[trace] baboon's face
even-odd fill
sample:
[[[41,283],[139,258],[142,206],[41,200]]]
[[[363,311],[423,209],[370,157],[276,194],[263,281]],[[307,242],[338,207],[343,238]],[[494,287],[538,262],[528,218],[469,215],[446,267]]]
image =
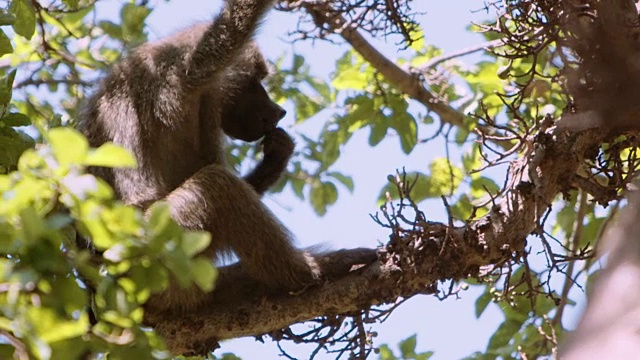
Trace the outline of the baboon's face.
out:
[[[272,101],[269,96],[258,77],[252,77],[245,80],[232,97],[226,100],[221,113],[221,123],[223,129],[226,134],[234,138],[249,142],[255,141],[261,138],[268,132],[274,129],[279,121],[286,115],[286,111],[277,104]]]

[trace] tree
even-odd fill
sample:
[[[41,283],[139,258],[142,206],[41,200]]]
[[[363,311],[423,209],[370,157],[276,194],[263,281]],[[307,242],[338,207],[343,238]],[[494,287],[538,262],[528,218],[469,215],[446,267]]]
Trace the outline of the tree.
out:
[[[218,272],[197,252],[210,241],[208,233],[184,233],[169,217],[166,207],[157,203],[148,222],[135,210],[114,201],[111,190],[101,181],[84,174],[84,166],[136,166],[131,155],[112,144],[89,150],[86,140],[72,129],[78,105],[103,71],[130,48],[146,41],[145,22],[153,7],[148,1],[122,2],[119,22],[99,19],[98,3],[88,0],[39,1],[11,0],[0,14],[0,103],[3,109],[0,122],[0,212],[0,351],[3,358],[74,358],[106,353],[115,358],[166,358],[172,353],[204,354],[216,348],[220,340],[243,336],[262,336],[316,345],[338,356],[364,358],[380,345],[373,342],[375,325],[408,298],[424,293],[447,299],[470,286],[485,289],[476,302],[476,316],[480,316],[491,302],[499,303],[505,319],[489,341],[486,351],[469,358],[526,358],[558,354],[558,346],[568,333],[563,317],[577,290],[588,286],[600,269],[598,239],[605,228],[616,228],[615,214],[638,166],[636,128],[638,12],[632,1],[533,1],[491,2],[485,6],[495,16],[468,28],[485,36],[485,43],[448,55],[426,42],[411,1],[280,1],[277,10],[292,13],[300,21],[290,36],[297,41],[345,41],[350,47],[339,60],[330,81],[313,74],[301,53],[275,61],[278,70],[268,83],[275,98],[293,108],[297,124],[322,122],[318,136],[301,133],[300,152],[290,165],[288,174],[275,191],[290,190],[323,216],[345,191],[357,186],[349,175],[333,168],[355,134],[368,128],[371,147],[395,137],[404,153],[422,157],[419,150],[431,141],[443,141],[447,150],[423,171],[399,170],[378,195],[381,206],[374,220],[389,231],[389,241],[377,249],[377,261],[369,264],[372,249],[333,251],[322,264],[330,276],[327,282],[298,294],[255,294],[252,281],[236,268]],[[246,302],[213,306],[185,317],[145,313],[143,306],[149,295],[165,287],[169,274],[176,275],[181,283],[212,289],[223,299],[226,293],[245,293]],[[372,37],[383,35],[394,40],[403,52],[399,60],[391,60],[373,46]],[[256,155],[248,144],[235,144],[229,157],[237,168]],[[100,254],[91,253],[75,244],[75,229],[91,236]],[[415,354],[415,336],[399,344],[403,358],[429,358],[429,353]],[[436,223],[424,205],[436,199],[446,214],[446,221]],[[469,70],[457,58],[481,50],[483,55]],[[343,259],[363,259],[360,268],[342,268]],[[382,359],[396,358],[387,345],[378,348]],[[568,346],[569,355],[580,343],[580,329]],[[289,326],[305,321],[313,326],[302,332]]]

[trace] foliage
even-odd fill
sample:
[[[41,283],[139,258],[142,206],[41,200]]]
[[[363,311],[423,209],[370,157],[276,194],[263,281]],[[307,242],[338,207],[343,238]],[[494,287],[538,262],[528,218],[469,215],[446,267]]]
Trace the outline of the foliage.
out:
[[[416,353],[415,349],[417,344],[417,337],[414,335],[404,340],[399,343],[398,347],[400,351],[400,357],[396,356],[392,350],[386,345],[382,345],[378,350],[380,360],[426,360],[430,359],[434,352],[429,351],[420,353]]]
[[[85,138],[72,128],[58,127],[60,116],[47,117],[56,107],[36,101],[29,95],[22,101],[11,101],[17,71],[4,67],[0,88],[0,171],[0,210],[0,338],[0,357],[36,358],[41,359],[78,358],[92,354],[109,354],[109,358],[168,358],[162,339],[142,324],[144,304],[151,294],[164,290],[171,273],[182,286],[196,285],[211,292],[216,274],[211,262],[195,255],[211,241],[208,233],[184,233],[170,217],[167,206],[160,203],[150,209],[148,222],[137,209],[113,201],[113,191],[101,180],[84,173],[86,166],[131,167],[137,164],[127,151],[110,143],[91,150]],[[2,25],[10,25],[16,34],[28,39],[34,35],[36,10],[30,1],[12,1],[8,11],[2,15]],[[142,21],[148,12],[127,3],[122,12],[121,40],[141,39]],[[82,30],[81,20],[91,7],[63,15],[58,28]],[[26,55],[32,48],[18,37],[14,37],[15,46],[14,61],[24,65],[39,59]],[[11,53],[13,49],[5,32],[6,28],[0,28],[0,53]],[[79,248],[75,235],[93,239],[94,249]],[[76,65],[58,60],[68,67],[68,78],[81,75]],[[32,124],[37,128],[35,139],[26,134],[23,127]],[[95,62],[89,54],[80,54],[84,63]],[[77,88],[70,86],[66,94],[78,97]],[[78,1],[66,1],[68,6],[78,9]],[[37,72],[45,78],[56,74]],[[50,83],[50,90],[55,91],[58,84]],[[65,40],[61,36],[50,43]]]
[[[170,270],[181,285],[188,286],[194,282],[204,290],[211,291],[215,275],[211,262],[194,256],[210,242],[208,233],[184,233],[170,217],[167,206],[160,203],[149,210],[149,221],[144,221],[141,213],[134,208],[114,202],[112,190],[101,180],[83,173],[85,166],[136,166],[134,158],[123,149],[109,143],[95,149],[89,149],[86,139],[71,128],[54,128],[43,134],[46,144],[24,152],[18,162],[16,171],[0,176],[0,226],[2,237],[0,253],[5,254],[0,261],[2,292],[1,322],[4,336],[12,341],[3,346],[5,355],[13,351],[44,359],[66,356],[76,357],[84,353],[109,353],[113,358],[142,357],[166,358],[162,342],[152,331],[143,327],[143,305],[150,295],[166,287]],[[82,237],[93,239],[94,250],[78,247],[75,228]],[[91,315],[100,320],[90,324]],[[90,289],[95,300],[90,304]]]

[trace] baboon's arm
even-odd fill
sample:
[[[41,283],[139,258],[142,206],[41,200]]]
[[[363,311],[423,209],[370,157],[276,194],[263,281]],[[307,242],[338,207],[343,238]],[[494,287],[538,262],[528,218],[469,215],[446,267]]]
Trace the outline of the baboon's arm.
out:
[[[251,40],[260,20],[273,5],[274,0],[227,0],[223,11],[217,15],[213,22],[207,29],[188,60],[187,67],[187,84],[192,88],[197,88],[211,84],[211,78],[218,72],[227,68],[242,48]]]

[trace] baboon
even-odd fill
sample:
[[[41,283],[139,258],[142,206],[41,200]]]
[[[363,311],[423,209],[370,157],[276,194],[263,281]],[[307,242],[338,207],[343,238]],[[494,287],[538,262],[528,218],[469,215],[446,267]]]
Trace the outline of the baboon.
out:
[[[165,39],[141,45],[123,60],[114,66],[81,112],[79,127],[94,147],[110,141],[123,146],[134,154],[138,162],[137,169],[91,168],[90,172],[105,179],[114,189],[117,197],[126,203],[146,209],[155,201],[168,201],[172,217],[185,229],[206,230],[212,233],[212,244],[202,253],[212,259],[232,252],[236,254],[243,270],[270,288],[295,291],[314,283],[319,277],[319,271],[312,256],[293,247],[291,235],[261,202],[260,197],[282,174],[295,146],[288,134],[276,125],[287,113],[271,100],[260,82],[268,74],[265,60],[251,38],[260,20],[273,4],[273,0],[227,0],[224,9],[213,21],[191,27]],[[251,173],[242,180],[226,167],[224,152],[224,133],[234,138],[250,142],[263,138],[263,159]],[[189,310],[201,305],[207,297],[197,289],[181,289],[173,283],[166,292],[151,299],[151,307],[163,310]]]

